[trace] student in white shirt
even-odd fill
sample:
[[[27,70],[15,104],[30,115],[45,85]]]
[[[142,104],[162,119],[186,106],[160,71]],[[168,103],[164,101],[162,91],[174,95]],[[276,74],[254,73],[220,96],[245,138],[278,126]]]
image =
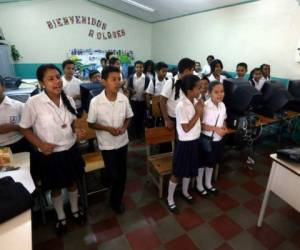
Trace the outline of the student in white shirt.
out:
[[[24,104],[16,100],[10,98],[4,95],[5,87],[4,79],[0,75],[0,147],[10,147],[12,153],[16,153],[21,152],[30,151],[30,145],[28,142],[19,131],[19,124],[24,108]]]
[[[80,109],[81,107],[80,85],[81,83],[82,85],[82,81],[74,76],[75,68],[75,64],[72,60],[68,59],[69,60],[65,60],[62,64],[62,67],[64,72],[64,76],[62,77],[63,85],[63,89],[66,94],[67,95],[71,97],[72,97],[76,104],[76,109]]]
[[[222,76],[223,65],[221,60],[217,59],[216,59],[212,61],[210,65],[211,69],[211,74],[208,78],[210,82],[214,81],[218,81],[222,83],[222,85],[225,78],[226,80],[226,78],[223,74]]]
[[[150,82],[150,78],[143,73],[144,67],[144,65],[142,61],[136,61],[135,64],[135,74],[134,74],[129,77],[128,84],[128,88],[130,92],[130,103],[133,110],[134,115],[133,122],[134,134],[135,132],[134,137],[139,138],[143,137],[144,133],[144,123],[146,112],[146,107],[145,92]]]
[[[111,181],[111,186],[110,203],[115,212],[119,213],[123,213],[125,209],[123,202],[123,196],[125,188],[127,167],[127,163],[128,137],[127,130],[130,119],[133,115],[128,98],[123,94],[119,92],[120,76],[120,72],[118,68],[110,66],[106,66],[102,72],[102,78],[105,90],[91,100],[90,107],[87,120],[89,127],[95,129],[99,148],[101,150],[107,172]]]
[[[121,64],[119,59],[115,57],[111,57],[109,61],[109,65],[112,66],[117,67],[120,71],[120,87],[121,93],[125,94],[128,97],[129,94],[126,88],[127,82],[125,78],[124,80],[123,74],[121,68]]]
[[[43,64],[37,70],[37,78],[44,90],[41,93],[29,98],[25,105],[25,109],[22,116],[19,126],[22,133],[37,149],[32,156],[34,164],[33,168],[37,168],[43,190],[51,190],[52,202],[57,215],[56,229],[58,234],[66,233],[66,217],[64,211],[64,203],[61,191],[62,188],[67,188],[73,218],[77,224],[82,224],[85,219],[83,212],[79,210],[78,203],[78,191],[76,181],[84,175],[84,162],[81,156],[76,140],[82,138],[85,132],[84,130],[75,128],[74,122],[77,114],[74,101],[64,93],[60,70],[54,64]]]
[[[215,59],[213,55],[209,55],[208,57],[207,55],[207,65],[204,66],[201,72],[203,76],[207,76],[211,74],[211,70],[210,63]]]
[[[238,63],[236,67],[236,79],[244,80],[246,79],[246,75],[248,70],[248,67],[246,63],[242,62],[240,63]]]
[[[212,181],[213,171],[216,165],[220,163],[222,156],[222,140],[223,136],[227,133],[226,123],[225,121],[227,117],[225,104],[223,103],[224,95],[224,89],[223,84],[217,81],[213,81],[215,82],[210,82],[209,87],[210,98],[205,102],[204,107],[202,119],[202,132],[200,140],[201,147],[202,153],[201,166],[198,171],[197,182],[197,186],[196,190],[201,196],[205,196],[209,193],[217,194],[218,190],[212,185]]]
[[[167,202],[168,207],[171,212],[175,213],[179,213],[174,201],[174,194],[179,178],[182,178],[182,197],[189,203],[193,203],[193,197],[189,194],[188,189],[190,183],[190,179],[197,176],[200,165],[200,155],[199,138],[201,130],[201,123],[200,119],[203,109],[203,102],[198,99],[201,90],[200,77],[193,75],[188,75],[179,80],[180,84],[180,87],[182,91],[182,98],[178,103],[175,110],[176,116],[176,126],[178,135],[178,139],[173,158],[173,163],[172,174],[169,183]]]
[[[198,76],[200,79],[202,76],[202,74],[201,70],[202,72],[201,63],[199,62],[195,62],[195,69],[193,73],[193,74]]]
[[[147,60],[144,64],[144,74],[150,78],[150,80],[153,80],[155,76],[155,65],[153,61],[151,60]]]
[[[270,72],[271,70],[270,65],[266,64],[262,64],[260,67],[262,74],[263,77],[265,81],[270,81],[271,79]]]
[[[202,99],[204,101],[208,100],[210,98],[208,90],[209,82],[208,78],[206,77],[208,76],[203,76],[200,80],[201,87],[201,91],[200,94],[199,99]]]
[[[250,76],[250,84],[259,91],[263,88],[265,81],[266,81],[262,74],[261,68],[255,68],[251,71]]]
[[[165,84],[162,90],[160,100],[160,106],[164,121],[166,128],[170,129],[174,129],[176,125],[176,119],[175,110],[176,106],[180,99],[182,95],[182,91],[180,89],[180,82],[182,81],[177,81],[188,75],[192,75],[194,70],[195,64],[195,63],[192,59],[186,58],[184,58],[180,60],[178,64],[178,68],[179,74],[174,77],[175,78],[168,79],[168,80]],[[179,91],[177,95],[175,94],[176,90]]]

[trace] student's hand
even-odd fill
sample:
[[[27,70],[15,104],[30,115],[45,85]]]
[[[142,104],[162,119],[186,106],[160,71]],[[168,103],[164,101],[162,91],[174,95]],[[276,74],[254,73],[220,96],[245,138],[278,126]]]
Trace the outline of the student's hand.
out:
[[[43,143],[43,144],[39,146],[39,148],[44,155],[48,155],[52,154],[54,149],[57,145],[48,143]]]
[[[216,127],[215,130],[216,133],[222,137],[227,133],[227,129],[222,128],[218,127]]]
[[[76,100],[80,100],[81,99],[81,95],[76,95],[72,97],[74,98],[72,99]]]
[[[75,131],[76,137],[78,140],[82,140],[84,138],[86,134],[86,130],[81,128],[75,128]]]
[[[204,105],[203,101],[202,100],[198,100],[198,101],[195,106],[195,110],[196,114],[201,115],[203,111]]]
[[[123,127],[119,127],[121,128],[117,128],[117,130],[119,134],[120,135],[124,134],[126,131],[127,130]]]
[[[168,118],[168,119],[165,120],[165,127],[170,130],[173,130],[175,125],[173,121],[172,120]]]
[[[119,130],[117,129],[119,128],[114,128],[110,127],[108,130],[109,133],[114,136],[119,136],[120,134]]]
[[[128,89],[123,89],[123,94],[128,97],[129,97],[130,93],[129,93]]]

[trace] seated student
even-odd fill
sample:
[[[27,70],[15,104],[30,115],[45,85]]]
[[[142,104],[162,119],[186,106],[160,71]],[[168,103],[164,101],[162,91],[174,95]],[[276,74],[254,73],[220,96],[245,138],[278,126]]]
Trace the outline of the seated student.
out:
[[[150,82],[150,78],[143,73],[144,67],[144,65],[142,61],[136,61],[134,65],[135,65],[135,74],[130,76],[128,80],[128,87],[130,94],[130,100],[131,106],[133,110],[134,115],[133,120],[133,125],[135,136],[135,137],[139,138],[143,137],[144,133],[144,123],[146,111],[145,90],[147,89]]]
[[[170,129],[174,129],[176,125],[176,120],[175,109],[180,99],[183,94],[180,88],[181,81],[177,81],[179,80],[188,75],[189,75],[193,74],[195,63],[192,59],[188,58],[184,58],[179,61],[178,65],[178,69],[179,73],[174,78],[168,79],[168,80],[163,87],[161,94],[160,101],[160,106],[166,128]],[[175,93],[176,93],[176,89],[180,90],[179,91],[176,95]]]
[[[126,96],[119,92],[120,76],[120,70],[117,68],[112,66],[108,66],[102,70],[102,77],[105,88],[99,95],[93,98],[91,102],[87,121],[90,127],[96,130],[97,139],[99,148],[101,150],[105,165],[111,184],[110,204],[116,213],[123,213],[125,209],[123,202],[123,197],[125,188],[127,168],[127,163],[128,137],[127,130],[130,119],[133,115],[128,99]]]
[[[20,122],[24,107],[23,103],[16,100],[10,98],[4,95],[5,87],[4,79],[0,75],[0,147],[10,147],[12,153],[25,152],[30,151],[30,146],[28,142],[19,131],[19,122]]]
[[[107,61],[106,58],[101,58],[100,63],[100,65],[97,70],[99,71],[97,72],[101,72],[106,65],[107,65]]]
[[[150,80],[153,80],[155,75],[155,65],[153,61],[151,60],[147,60],[144,64],[144,74],[150,78]]]
[[[80,109],[81,107],[80,85],[82,82],[82,81],[74,76],[75,68],[75,64],[72,60],[68,59],[69,60],[65,60],[62,64],[62,67],[64,72],[64,76],[61,78],[63,82],[63,89],[66,94],[67,95],[73,98],[73,101],[74,99],[76,105],[76,109]]]
[[[223,136],[227,133],[226,123],[225,121],[227,117],[226,108],[223,102],[224,96],[224,89],[223,84],[217,81],[214,81],[209,83],[209,90],[211,98],[205,102],[203,111],[202,122],[202,133],[200,138],[201,152],[202,150],[201,159],[201,166],[198,170],[197,182],[197,186],[196,190],[201,196],[206,197],[210,193],[217,194],[218,191],[212,184],[213,171],[217,164],[221,163],[222,155],[222,140]]]
[[[189,203],[193,203],[193,198],[188,191],[188,188],[190,183],[190,179],[197,176],[198,169],[200,166],[200,155],[199,138],[201,130],[201,123],[200,119],[203,109],[203,102],[198,99],[201,90],[200,79],[198,76],[192,75],[188,75],[177,81],[180,82],[180,86],[182,93],[182,98],[178,103],[175,110],[176,116],[176,126],[178,134],[178,141],[174,153],[172,175],[169,182],[167,204],[170,211],[174,213],[179,213],[174,201],[174,194],[178,182],[178,178],[182,178],[182,197]],[[179,95],[179,89],[176,89],[176,95]]]
[[[60,190],[67,187],[73,220],[78,224],[82,224],[85,219],[83,212],[79,210],[78,203],[78,191],[76,181],[84,175],[84,168],[85,164],[83,160],[78,146],[76,142],[84,136],[85,131],[81,129],[75,128],[75,120],[78,114],[75,107],[75,103],[72,98],[68,96],[64,93],[60,70],[53,64],[45,64],[38,67],[37,72],[37,78],[44,90],[44,91],[28,99],[19,125],[20,130],[27,139],[32,144],[37,148],[32,157],[36,168],[38,168],[39,176],[44,190],[51,190],[51,195],[54,208],[57,214],[57,218],[56,229],[58,234],[66,232],[66,216],[64,210],[64,200]]]
[[[201,72],[201,74],[207,76],[211,74],[211,70],[210,63],[215,59],[213,55],[209,55],[207,58],[207,65],[204,66]]]
[[[258,90],[260,91],[264,85],[265,81],[264,77],[263,79],[261,68],[255,68],[251,71],[249,79],[250,80],[250,84]]]
[[[208,78],[210,82],[214,81],[218,81],[222,83],[223,83],[224,79],[226,79],[226,77],[225,76],[221,74],[223,69],[223,65],[221,60],[217,59],[214,59],[210,64],[211,70],[211,74]]]
[[[263,77],[265,81],[267,81],[271,80],[270,73],[270,65],[266,64],[262,64],[260,67],[262,74]]]
[[[248,67],[246,63],[242,62],[240,63],[238,63],[236,67],[236,79],[245,80],[246,74],[248,70]]]
[[[195,69],[193,73],[195,75],[196,75],[201,78],[202,76],[202,71],[201,73],[202,70],[200,62],[195,62]]]
[[[202,79],[200,79],[201,92],[200,93],[199,99],[202,99],[204,101],[208,100],[210,98],[208,89],[209,83],[209,81],[207,77],[205,76],[203,76]]]

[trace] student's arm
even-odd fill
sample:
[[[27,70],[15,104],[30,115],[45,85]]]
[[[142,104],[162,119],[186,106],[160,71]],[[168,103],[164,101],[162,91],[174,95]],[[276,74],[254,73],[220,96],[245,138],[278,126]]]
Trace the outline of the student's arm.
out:
[[[19,131],[19,126],[15,124],[5,123],[6,124],[1,124],[0,127],[0,134],[4,134],[15,131]]]
[[[202,123],[202,129],[205,131],[213,131],[223,137],[227,132],[227,129],[224,129],[222,126],[221,128],[219,127],[209,125]]]
[[[131,119],[130,118],[126,118],[124,122],[122,127],[118,128],[117,130],[119,133],[119,135],[124,134],[126,131],[129,125]]]
[[[167,111],[167,100],[169,99],[163,96],[160,96],[160,106],[161,112],[163,116],[164,122],[165,120],[165,127],[171,130],[174,128],[174,123],[169,117]]]
[[[202,114],[203,110],[203,104],[200,100],[196,105],[195,108],[195,112],[196,110],[195,114],[191,120],[187,123],[182,123],[181,125],[184,131],[185,132],[187,133],[188,132],[194,127],[197,121],[198,121]],[[185,114],[181,114],[184,115],[187,113],[185,111]]]
[[[102,125],[97,123],[89,123],[88,121],[88,126],[91,128],[96,130],[100,130],[108,132],[114,136],[118,136],[119,134],[119,133],[116,128],[111,127]]]

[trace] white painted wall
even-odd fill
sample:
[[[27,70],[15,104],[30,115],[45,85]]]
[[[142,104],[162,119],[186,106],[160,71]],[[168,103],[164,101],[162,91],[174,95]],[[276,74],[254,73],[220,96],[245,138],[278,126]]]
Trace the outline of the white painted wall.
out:
[[[179,59],[186,56],[198,60],[204,64],[208,54],[212,54],[223,61],[225,69],[229,71],[235,71],[236,64],[241,61],[246,61],[250,69],[263,63],[270,63],[272,67],[272,76],[291,78],[300,78],[300,64],[295,62],[295,55],[297,43],[300,38],[300,8],[299,3],[295,0],[260,0],[260,1],[193,15],[153,24],[152,35],[152,57],[155,61],[162,60],[172,64],[177,64]]]
[[[11,44],[15,44],[20,53],[23,57],[19,63],[42,63],[47,62],[60,63],[65,59],[69,49],[74,48],[125,49],[134,51],[136,58],[143,59],[148,59],[151,55],[151,24],[118,13],[85,0],[35,0],[29,1],[0,4],[0,25],[6,38]],[[75,15],[88,16],[97,18],[107,23],[107,31],[114,30],[125,29],[126,35],[120,39],[104,40],[100,40],[88,37],[88,33],[91,26],[82,24],[70,25],[50,30],[45,22],[55,18]],[[97,30],[97,28],[92,29]]]

